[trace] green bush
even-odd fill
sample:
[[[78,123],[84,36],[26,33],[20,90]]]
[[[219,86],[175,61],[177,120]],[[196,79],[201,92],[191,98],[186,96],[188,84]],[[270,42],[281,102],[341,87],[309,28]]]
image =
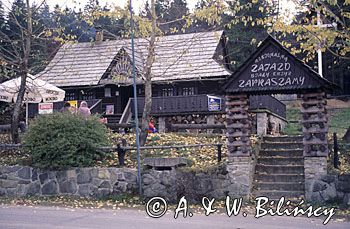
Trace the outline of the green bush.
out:
[[[108,158],[111,154],[97,150],[97,147],[105,146],[109,146],[108,133],[107,128],[99,122],[98,118],[93,116],[86,119],[79,115],[74,114],[68,113],[54,113],[54,114],[38,116],[30,125],[28,131],[24,137],[24,146],[26,151],[32,154],[32,158],[33,166],[44,169],[64,169],[72,167],[85,167],[95,165],[97,161],[102,161]]]

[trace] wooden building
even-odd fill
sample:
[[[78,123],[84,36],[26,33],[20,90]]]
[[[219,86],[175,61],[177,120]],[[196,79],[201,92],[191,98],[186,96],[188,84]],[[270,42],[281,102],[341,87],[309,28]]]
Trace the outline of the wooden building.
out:
[[[229,67],[230,62],[226,47],[226,38],[222,31],[163,36],[156,38],[155,49],[155,58],[152,68],[152,92],[153,96],[152,115],[157,118],[163,130],[166,123],[224,123],[224,102],[214,96],[222,95],[222,87],[230,77],[232,73]],[[98,30],[95,42],[75,43],[70,43],[63,45],[44,71],[36,75],[45,80],[65,90],[67,101],[76,101],[87,100],[94,113],[99,113],[107,117],[109,123],[122,123],[129,122],[132,116],[132,99],[133,95],[132,82],[132,58],[130,40],[126,39],[104,41],[102,32]],[[139,111],[142,111],[144,94],[143,85],[143,71],[148,53],[149,40],[145,39],[135,39],[135,61],[137,76],[137,93],[139,97]],[[285,119],[285,107],[278,100],[266,95],[262,101],[256,97],[252,98],[253,110],[260,108],[267,109]],[[37,114],[37,109],[34,104],[31,108],[31,115]],[[62,104],[54,106],[58,109]],[[213,104],[209,104],[212,99]]]

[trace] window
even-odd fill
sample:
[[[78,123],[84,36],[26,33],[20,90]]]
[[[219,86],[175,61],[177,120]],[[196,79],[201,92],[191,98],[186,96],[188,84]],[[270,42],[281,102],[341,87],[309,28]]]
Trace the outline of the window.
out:
[[[163,88],[162,91],[162,96],[165,97],[174,96],[174,89],[172,88]]]
[[[82,91],[82,100],[90,100],[95,99],[94,92],[95,91],[91,91],[92,90],[88,91]]]
[[[77,97],[75,92],[73,91],[66,91],[65,96],[65,100],[69,101],[73,100],[77,100]]]
[[[111,88],[104,88],[104,96],[107,97],[111,97]]]
[[[195,93],[195,88],[193,87],[183,87],[182,90],[182,95],[194,95]]]

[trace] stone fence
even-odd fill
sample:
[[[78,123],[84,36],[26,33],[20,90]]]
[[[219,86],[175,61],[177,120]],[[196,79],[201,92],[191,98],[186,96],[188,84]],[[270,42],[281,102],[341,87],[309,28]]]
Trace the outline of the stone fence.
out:
[[[137,180],[137,172],[135,169],[121,168],[79,168],[63,171],[46,171],[24,166],[0,166],[0,196],[44,196],[67,195],[98,198],[107,197],[124,193],[137,193],[138,189]],[[186,196],[187,199],[194,202],[199,202],[203,196],[211,198],[222,198],[228,195],[232,197],[248,197],[250,192],[249,188],[251,183],[249,175],[251,169],[243,167],[238,164],[232,165],[222,165],[203,171],[194,171],[184,168],[161,171],[153,169],[148,169],[142,172],[142,179],[144,196],[148,198],[159,196],[163,197],[169,201],[174,202],[178,201],[182,196]],[[322,203],[333,202],[341,202],[350,206],[350,175],[323,175],[317,179],[309,180],[309,184],[306,188],[306,197],[307,201]]]
[[[30,167],[14,166],[2,166],[0,169],[0,196],[41,196],[64,195],[71,195],[87,197],[97,197],[95,198],[107,197],[114,194],[127,193],[131,193],[137,190],[137,176],[136,170],[123,168],[79,168],[63,171],[44,171]]]
[[[306,191],[306,199],[309,201],[319,203],[330,203],[335,202],[342,203],[346,205],[350,206],[350,174],[346,175],[324,175],[318,178],[313,180],[307,188]]]
[[[44,196],[67,195],[100,198],[123,193],[137,193],[137,171],[133,169],[121,168],[79,168],[63,171],[44,171],[30,167],[14,166],[2,166],[0,169],[0,196]],[[148,169],[142,172],[142,178],[144,197],[149,198],[156,196],[161,196],[169,201],[174,202],[178,201],[184,194],[188,200],[199,202],[203,196],[219,198],[223,198],[227,195],[240,197],[245,195],[247,190],[245,190],[249,185],[241,185],[249,181],[234,180],[230,178],[230,167],[223,165],[207,171],[193,171],[186,169],[176,169],[161,171],[152,169]],[[245,178],[245,173],[242,177]]]
[[[213,167],[204,171],[196,171],[185,169],[187,168],[165,171],[159,171],[151,169],[143,172],[143,193],[146,198],[150,198],[156,196],[160,196],[173,203],[178,201],[182,196],[186,196],[186,199],[192,202],[196,203],[200,202],[203,197],[222,199],[228,195],[232,197],[243,197],[247,198],[249,195],[249,176],[246,174],[250,174],[250,168],[246,168],[237,164],[233,165],[229,164],[230,165],[222,165]]]

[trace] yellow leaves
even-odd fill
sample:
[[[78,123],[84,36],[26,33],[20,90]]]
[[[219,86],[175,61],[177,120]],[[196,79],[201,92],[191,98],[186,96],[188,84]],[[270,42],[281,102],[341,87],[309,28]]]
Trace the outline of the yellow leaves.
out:
[[[343,12],[341,13],[343,17],[350,18],[350,12]],[[349,1],[350,1],[350,0],[349,0]]]

